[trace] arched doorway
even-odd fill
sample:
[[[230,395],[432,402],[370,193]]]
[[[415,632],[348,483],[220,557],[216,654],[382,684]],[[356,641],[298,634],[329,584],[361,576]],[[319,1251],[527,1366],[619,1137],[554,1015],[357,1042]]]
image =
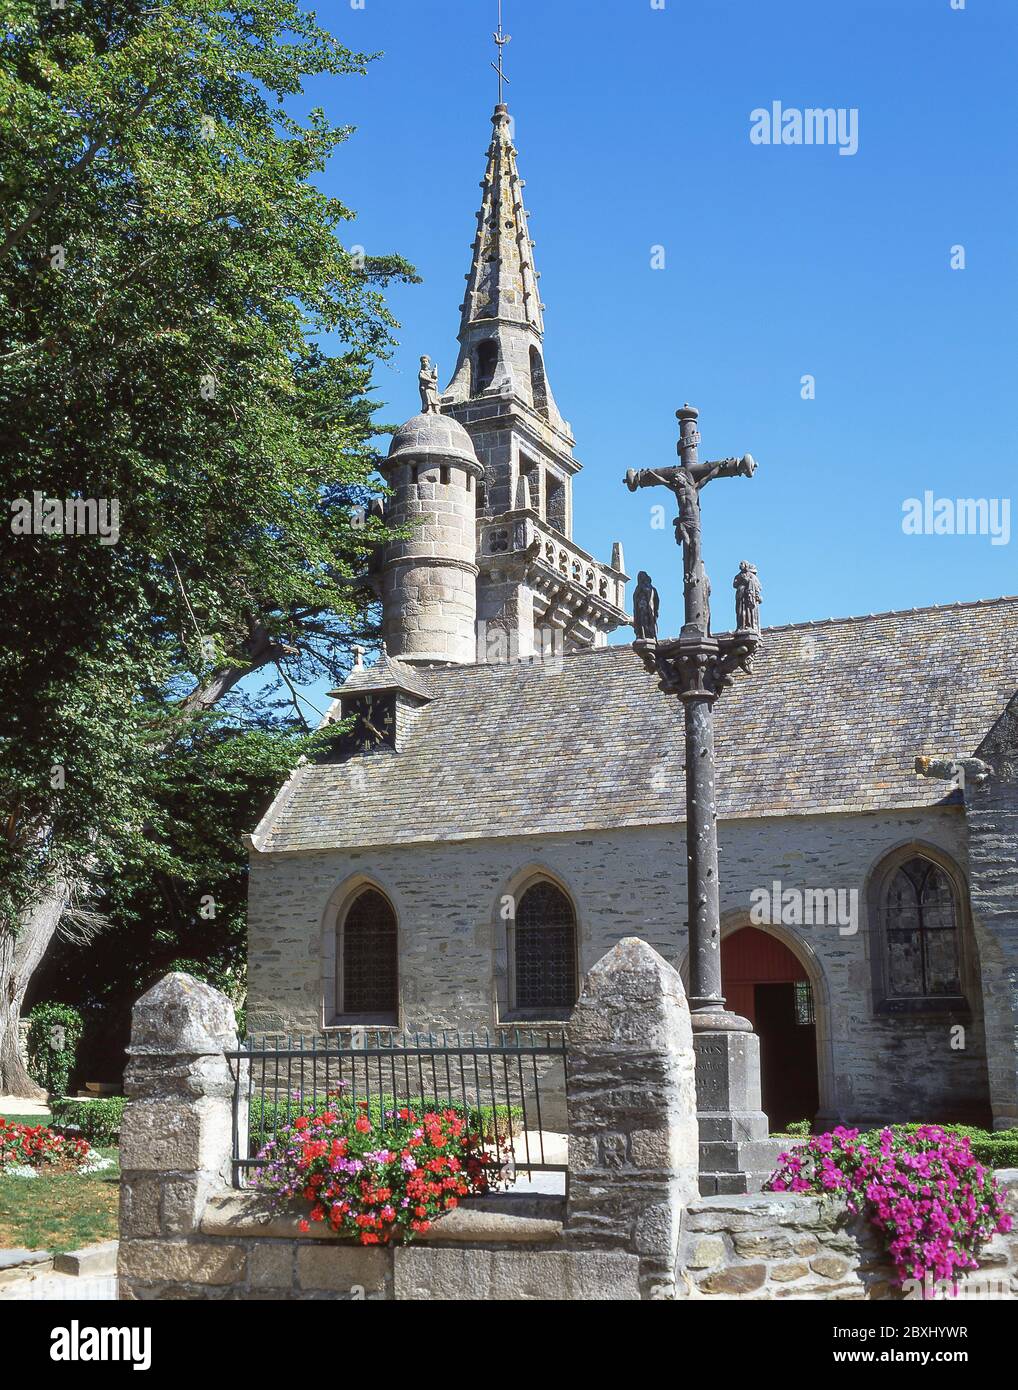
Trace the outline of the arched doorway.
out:
[[[749,926],[726,935],[722,941],[722,986],[727,1008],[749,1019],[760,1038],[762,1105],[774,1132],[793,1120],[813,1119],[819,1109],[819,1094],[815,1005],[808,972],[791,950],[775,937]]]

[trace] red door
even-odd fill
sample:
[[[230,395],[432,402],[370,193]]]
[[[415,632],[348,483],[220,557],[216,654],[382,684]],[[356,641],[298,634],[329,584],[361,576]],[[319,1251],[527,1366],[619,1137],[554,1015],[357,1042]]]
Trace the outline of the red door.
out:
[[[807,972],[791,950],[775,938],[750,926],[725,937],[722,943],[722,986],[727,1008],[749,1019],[760,1037],[762,1101],[773,1131],[794,1120],[812,1119],[819,1107],[815,1023],[812,993]]]

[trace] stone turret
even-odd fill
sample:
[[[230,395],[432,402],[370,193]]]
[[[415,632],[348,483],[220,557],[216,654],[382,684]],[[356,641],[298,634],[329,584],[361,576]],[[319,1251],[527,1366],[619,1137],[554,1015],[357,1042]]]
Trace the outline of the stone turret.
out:
[[[407,528],[407,538],[389,543],[384,549],[381,566],[381,593],[383,605],[383,636],[388,654],[412,665],[431,665],[474,661],[476,652],[476,497],[481,468],[468,432],[453,419],[432,409],[413,417],[395,433],[382,472],[393,491],[386,510],[386,521],[395,529]]]

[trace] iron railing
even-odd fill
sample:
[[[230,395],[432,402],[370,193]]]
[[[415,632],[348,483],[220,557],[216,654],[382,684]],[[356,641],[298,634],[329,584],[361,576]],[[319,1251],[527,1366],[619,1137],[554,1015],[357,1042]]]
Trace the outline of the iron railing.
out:
[[[564,1144],[565,1116],[565,1038],[557,1033],[503,1028],[493,1033],[401,1033],[381,1028],[355,1028],[342,1035],[251,1036],[226,1055],[234,1072],[233,1121],[233,1181],[240,1188],[248,1171],[264,1166],[259,1154],[278,1131],[302,1114],[317,1114],[341,1100],[345,1108],[366,1107],[384,1129],[387,1113],[408,1106],[457,1110],[477,1126],[504,1180],[511,1183],[520,1172],[568,1172]]]

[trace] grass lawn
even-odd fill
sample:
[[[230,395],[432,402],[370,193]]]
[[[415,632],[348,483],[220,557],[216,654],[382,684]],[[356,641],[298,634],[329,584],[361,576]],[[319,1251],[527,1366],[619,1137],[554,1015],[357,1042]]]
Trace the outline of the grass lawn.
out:
[[[56,1252],[74,1249],[118,1237],[119,1168],[115,1166],[91,1175],[63,1174],[33,1178],[0,1177],[0,1248],[46,1249]],[[40,1123],[40,1117],[6,1114],[5,1119],[33,1125]],[[116,1162],[119,1152],[115,1149],[102,1148],[98,1151]]]

